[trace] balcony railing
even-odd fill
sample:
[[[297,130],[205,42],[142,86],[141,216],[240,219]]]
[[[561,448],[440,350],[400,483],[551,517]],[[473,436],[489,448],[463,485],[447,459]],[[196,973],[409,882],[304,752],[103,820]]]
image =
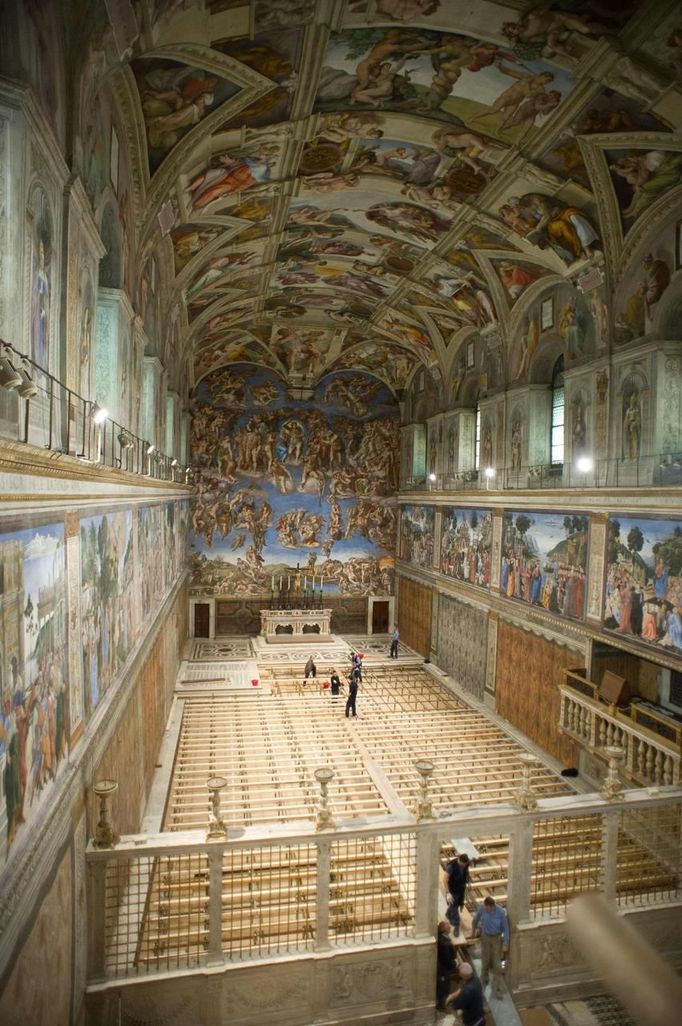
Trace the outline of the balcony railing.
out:
[[[604,749],[613,745],[623,749],[622,773],[633,782],[642,786],[655,787],[679,784],[682,778],[681,771],[682,756],[679,739],[675,742],[656,734],[613,706],[606,706],[573,688],[570,679],[566,685],[561,687],[560,731],[572,739],[592,754],[605,758]]]
[[[462,491],[635,487],[647,485],[661,487],[682,485],[682,451],[642,455],[637,459],[613,457],[596,460],[592,469],[586,472],[580,470],[572,463],[555,466],[546,464],[526,465],[519,468],[503,467],[494,469],[494,475],[486,476],[483,470],[470,469],[451,474],[436,474],[433,480],[426,476],[404,478],[401,484],[402,491]]]
[[[98,466],[107,467],[150,478],[178,483],[189,483],[192,475],[190,468],[181,466],[176,458],[157,451],[152,444],[109,417],[94,401],[81,396],[6,342],[0,341],[0,437],[46,449],[57,455],[69,455]]]

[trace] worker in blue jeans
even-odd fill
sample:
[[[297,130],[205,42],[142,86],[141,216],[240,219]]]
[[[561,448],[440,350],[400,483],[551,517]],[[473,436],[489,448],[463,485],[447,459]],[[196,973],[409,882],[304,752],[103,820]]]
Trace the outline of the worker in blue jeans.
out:
[[[481,984],[485,987],[492,972],[492,983],[495,996],[499,998],[503,996],[502,954],[509,946],[509,930],[506,912],[491,896],[487,896],[477,910],[472,921],[472,929],[474,936],[481,934]]]

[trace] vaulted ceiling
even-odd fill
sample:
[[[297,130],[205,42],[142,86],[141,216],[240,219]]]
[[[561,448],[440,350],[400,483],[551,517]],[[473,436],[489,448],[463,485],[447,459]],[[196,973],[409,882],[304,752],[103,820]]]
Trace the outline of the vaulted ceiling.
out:
[[[460,343],[473,335],[505,345],[519,331],[526,300],[554,281],[597,273],[613,285],[633,229],[662,194],[678,184],[682,162],[680,77],[682,69],[682,23],[675,2],[624,0],[530,4],[484,0],[219,0],[148,0],[128,56],[115,71],[115,88],[132,124],[139,162],[135,171],[143,216],[139,244],[143,251],[172,246],[173,287],[182,310],[181,329],[191,347],[195,381],[220,365],[246,361],[270,365],[293,384],[311,385],[333,367],[373,371],[399,393],[417,366],[429,367],[435,379],[449,379]]]

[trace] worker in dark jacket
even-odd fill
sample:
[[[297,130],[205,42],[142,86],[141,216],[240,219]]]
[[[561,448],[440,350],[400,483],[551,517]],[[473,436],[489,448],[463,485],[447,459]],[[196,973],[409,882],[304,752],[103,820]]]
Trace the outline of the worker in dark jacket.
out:
[[[437,946],[437,1005],[440,1011],[445,1009],[445,1002],[449,993],[456,961],[454,947],[450,938],[450,924],[444,920],[438,923]]]
[[[459,975],[462,982],[459,988],[446,998],[446,1005],[451,1004],[454,1011],[461,1010],[463,1026],[484,1026],[485,1020],[483,991],[481,982],[474,972],[473,968],[469,962],[462,962],[458,968]]]
[[[345,709],[345,715],[347,718],[351,715],[357,717],[356,706],[356,701],[358,689],[361,677],[361,672],[357,666],[353,670],[349,679],[349,692]]]
[[[465,853],[460,853],[456,859],[450,861],[444,869],[447,875],[448,893],[448,905],[446,916],[453,928],[456,936],[460,931],[460,912],[465,903],[466,890],[469,879],[469,856]]]

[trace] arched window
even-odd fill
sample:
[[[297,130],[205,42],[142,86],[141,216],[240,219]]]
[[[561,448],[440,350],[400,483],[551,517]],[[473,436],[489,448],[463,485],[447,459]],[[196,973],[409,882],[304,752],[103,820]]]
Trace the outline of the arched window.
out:
[[[475,432],[475,462],[474,466],[477,471],[480,467],[481,431],[481,413],[480,406],[477,402],[476,409]]]
[[[564,358],[562,354],[557,360],[553,368],[551,388],[552,403],[551,408],[551,416],[550,457],[552,466],[561,466],[564,461],[564,433],[565,411],[564,362]]]

